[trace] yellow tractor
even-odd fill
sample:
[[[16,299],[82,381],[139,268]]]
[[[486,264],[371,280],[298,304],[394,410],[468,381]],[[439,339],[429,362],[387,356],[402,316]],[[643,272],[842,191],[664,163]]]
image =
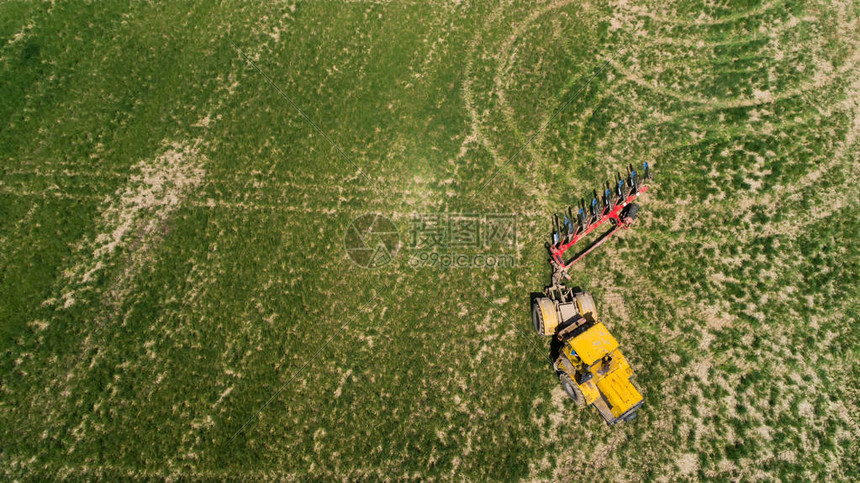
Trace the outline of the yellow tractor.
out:
[[[537,332],[542,335],[555,336],[562,345],[560,352],[553,365],[564,391],[577,405],[593,405],[609,425],[634,419],[637,410],[644,402],[640,392],[630,379],[634,372],[620,350],[618,342],[610,333],[597,314],[592,296],[584,292],[577,292],[558,285],[547,290],[549,296],[537,298],[533,305],[533,321]]]
[[[626,180],[619,175],[614,187],[608,183],[601,202],[596,193],[588,208],[582,200],[578,215],[575,219],[572,210],[568,209],[569,218],[566,214],[562,225],[560,215],[555,217],[552,243],[547,245],[553,270],[552,285],[546,288],[542,296],[534,299],[532,309],[532,319],[536,332],[543,336],[554,336],[556,347],[553,366],[567,395],[578,405],[593,405],[609,426],[632,420],[644,401],[641,392],[631,380],[633,370],[620,350],[618,342],[609,331],[597,313],[591,294],[567,287],[563,281],[570,278],[567,272],[569,267],[580,260],[620,229],[627,228],[634,223],[639,207],[633,201],[649,187],[641,183],[631,165]],[[599,226],[608,222],[613,227],[583,251],[568,261],[564,257],[565,252]],[[644,167],[644,180],[652,179],[647,162]]]

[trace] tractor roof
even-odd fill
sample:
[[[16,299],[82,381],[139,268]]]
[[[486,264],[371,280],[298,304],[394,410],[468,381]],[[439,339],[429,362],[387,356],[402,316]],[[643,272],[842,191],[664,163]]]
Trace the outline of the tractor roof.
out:
[[[618,348],[618,342],[609,332],[603,323],[598,322],[590,328],[569,342],[576,353],[586,365],[590,365],[612,352]]]

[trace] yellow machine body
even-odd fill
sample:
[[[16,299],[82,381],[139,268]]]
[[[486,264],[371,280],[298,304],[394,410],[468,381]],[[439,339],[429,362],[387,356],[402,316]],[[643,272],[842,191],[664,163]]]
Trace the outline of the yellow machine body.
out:
[[[599,322],[569,342],[568,346],[573,350],[586,365],[590,365],[607,355],[610,354],[618,348],[618,342],[609,332],[603,323]]]
[[[580,301],[576,300],[578,310],[583,317],[580,323],[584,330],[573,331],[576,335],[565,340],[556,368],[561,373],[565,373],[580,392],[582,397],[581,403],[594,406],[608,424],[613,425],[617,422],[631,420],[645,399],[631,380],[633,371],[620,349],[618,342],[603,323],[598,319],[592,302],[586,311]]]

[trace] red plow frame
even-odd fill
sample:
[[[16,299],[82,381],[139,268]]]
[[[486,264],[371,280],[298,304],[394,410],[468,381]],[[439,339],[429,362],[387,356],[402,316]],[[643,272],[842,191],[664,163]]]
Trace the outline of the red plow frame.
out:
[[[629,164],[627,177],[623,178],[619,174],[613,191],[607,181],[602,207],[595,190],[590,209],[586,209],[583,199],[574,228],[572,209],[568,208],[569,217],[565,214],[563,225],[558,215],[554,217],[553,242],[548,247],[554,268],[568,278],[566,270],[602,244],[620,229],[626,229],[634,223],[638,208],[633,202],[642,194],[648,191],[649,186],[640,181],[637,172]],[[603,234],[588,247],[566,262],[563,254],[607,221],[612,224],[612,229]],[[648,163],[644,163],[643,177],[646,182],[653,177]]]

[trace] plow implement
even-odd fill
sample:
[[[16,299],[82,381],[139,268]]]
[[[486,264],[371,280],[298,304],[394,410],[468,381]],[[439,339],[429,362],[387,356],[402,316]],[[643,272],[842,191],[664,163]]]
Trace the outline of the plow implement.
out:
[[[644,163],[641,179],[638,173],[629,164],[627,174],[624,178],[619,173],[614,184],[607,182],[601,198],[594,190],[592,200],[587,206],[583,198],[575,218],[571,207],[568,207],[567,214],[554,215],[552,243],[548,246],[554,271],[559,271],[569,280],[566,270],[602,244],[620,229],[628,228],[634,223],[639,207],[634,201],[649,189],[647,182],[653,178],[648,163]],[[609,221],[612,227],[589,246],[565,262],[565,253],[584,238]]]

